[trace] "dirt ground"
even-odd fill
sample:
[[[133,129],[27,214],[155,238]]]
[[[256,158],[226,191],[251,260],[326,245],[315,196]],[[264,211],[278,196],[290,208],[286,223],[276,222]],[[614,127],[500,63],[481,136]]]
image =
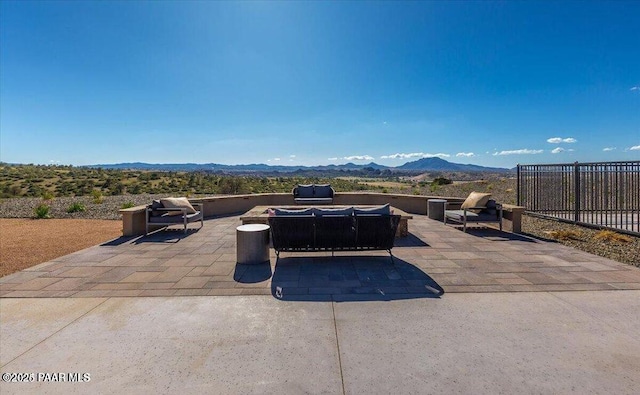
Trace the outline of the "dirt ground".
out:
[[[122,235],[122,222],[118,220],[62,219],[14,219],[0,218],[0,277],[10,274],[49,260],[114,239]]]

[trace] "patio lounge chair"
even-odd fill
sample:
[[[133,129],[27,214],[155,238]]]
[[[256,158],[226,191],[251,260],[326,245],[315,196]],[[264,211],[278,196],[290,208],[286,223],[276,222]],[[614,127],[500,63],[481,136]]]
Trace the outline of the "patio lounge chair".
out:
[[[200,229],[203,225],[203,204],[199,203],[191,203],[185,198],[168,198],[166,199],[154,200],[152,204],[147,206],[145,218],[146,218],[145,236],[149,233],[150,227],[155,225],[167,227],[173,225],[183,225],[185,235],[187,231],[187,225],[192,222],[200,221]]]
[[[498,223],[500,231],[502,231],[502,222],[503,214],[502,205],[489,198],[491,194],[479,194],[472,192],[464,203],[446,203],[444,214],[444,225],[449,221],[463,224],[463,232],[466,232],[467,223]]]

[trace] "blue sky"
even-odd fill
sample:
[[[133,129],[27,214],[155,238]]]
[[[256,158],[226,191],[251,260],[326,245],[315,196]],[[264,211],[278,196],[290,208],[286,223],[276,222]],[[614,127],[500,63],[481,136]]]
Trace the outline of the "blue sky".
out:
[[[79,2],[0,2],[0,160],[13,163],[56,163],[76,165],[125,162],[261,163],[303,165],[374,162],[394,166],[425,156],[439,156],[453,162],[510,167],[516,164],[640,159],[640,2],[227,2]]]

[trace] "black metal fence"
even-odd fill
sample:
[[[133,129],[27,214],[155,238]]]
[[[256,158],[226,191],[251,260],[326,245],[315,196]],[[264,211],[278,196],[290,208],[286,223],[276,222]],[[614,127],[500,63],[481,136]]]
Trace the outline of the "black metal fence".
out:
[[[624,162],[577,163],[567,164],[517,165],[517,204],[525,207],[526,212],[540,216],[556,218],[563,221],[600,228],[609,228],[631,234],[640,235],[640,161],[628,161]]]

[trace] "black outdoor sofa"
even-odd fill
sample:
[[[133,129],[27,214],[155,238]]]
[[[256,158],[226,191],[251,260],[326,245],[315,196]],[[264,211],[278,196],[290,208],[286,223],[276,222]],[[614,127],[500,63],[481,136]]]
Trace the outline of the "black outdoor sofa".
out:
[[[323,185],[309,184],[311,185],[299,185],[293,189],[292,193],[296,204],[332,204],[335,191],[329,184]]]
[[[390,250],[393,248],[395,236],[401,216],[397,215],[362,214],[352,215],[326,215],[320,216],[308,215],[300,216],[296,215],[278,216],[269,217],[269,223],[271,230],[272,243],[278,259],[280,252],[343,251],[386,250],[390,255],[393,263],[393,256]]]

